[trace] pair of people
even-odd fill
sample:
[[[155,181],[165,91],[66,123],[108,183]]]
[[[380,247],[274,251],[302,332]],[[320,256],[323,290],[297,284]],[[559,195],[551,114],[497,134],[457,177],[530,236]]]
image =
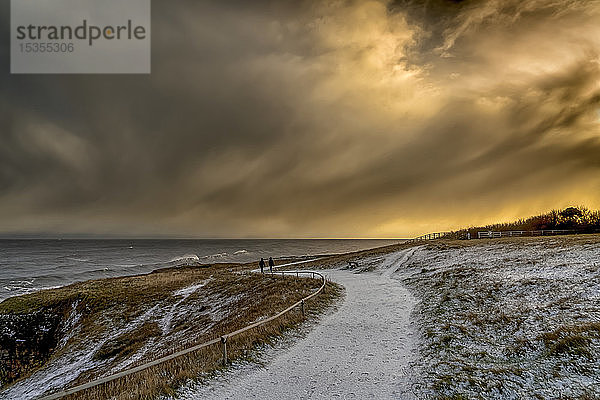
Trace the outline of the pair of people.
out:
[[[273,260],[272,257],[269,257],[268,263],[271,274],[273,272],[273,268],[275,265]],[[261,271],[261,273],[264,273],[265,263],[264,259],[262,258],[261,257],[259,264]]]

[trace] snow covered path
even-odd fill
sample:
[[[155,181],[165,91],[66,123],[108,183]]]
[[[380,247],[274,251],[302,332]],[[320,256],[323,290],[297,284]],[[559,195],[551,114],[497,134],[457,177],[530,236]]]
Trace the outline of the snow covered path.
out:
[[[414,250],[411,249],[388,255],[379,270],[360,274],[341,270],[326,271],[330,279],[346,286],[346,297],[338,311],[323,318],[307,336],[299,340],[287,349],[277,351],[274,359],[262,368],[255,369],[249,373],[227,374],[227,380],[185,390],[178,398],[187,399],[209,398],[214,399],[303,399],[326,398],[390,398],[411,399],[415,397],[410,390],[412,380],[410,364],[416,357],[415,334],[409,318],[416,300],[393,274],[410,256]]]

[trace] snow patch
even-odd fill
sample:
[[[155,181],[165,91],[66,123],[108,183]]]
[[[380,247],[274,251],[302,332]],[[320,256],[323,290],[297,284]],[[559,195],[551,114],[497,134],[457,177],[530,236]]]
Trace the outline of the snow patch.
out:
[[[178,296],[183,296],[183,300],[184,300],[196,291],[207,284],[209,280],[207,280],[198,284],[183,288],[173,292],[173,296],[180,297]]]

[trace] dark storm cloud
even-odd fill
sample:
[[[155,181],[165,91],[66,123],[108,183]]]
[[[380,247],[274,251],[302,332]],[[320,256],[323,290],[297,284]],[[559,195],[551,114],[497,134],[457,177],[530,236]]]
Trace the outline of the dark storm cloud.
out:
[[[10,76],[5,69],[0,76],[0,229],[5,232],[88,232],[102,234],[171,234],[204,236],[393,236],[447,228],[462,224],[512,216],[576,202],[598,207],[599,79],[598,6],[588,2],[528,1],[399,1],[391,2],[154,2],[152,28],[152,76]],[[0,28],[7,38],[8,13],[4,11]],[[6,67],[8,49],[3,41],[0,56]]]

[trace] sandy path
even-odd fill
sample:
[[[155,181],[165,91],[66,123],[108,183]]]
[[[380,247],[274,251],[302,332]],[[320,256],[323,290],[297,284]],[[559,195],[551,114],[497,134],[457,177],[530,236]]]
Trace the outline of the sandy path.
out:
[[[346,297],[338,311],[326,317],[304,337],[285,350],[277,351],[274,358],[265,367],[257,368],[248,373],[228,373],[226,379],[208,385],[186,390],[179,398],[186,399],[210,398],[215,399],[302,399],[327,398],[414,398],[410,389],[411,378],[410,363],[416,356],[415,336],[409,318],[416,300],[393,274],[414,250],[404,251],[388,255],[381,270],[356,275],[350,271],[327,271],[329,278],[344,285],[346,289]]]

